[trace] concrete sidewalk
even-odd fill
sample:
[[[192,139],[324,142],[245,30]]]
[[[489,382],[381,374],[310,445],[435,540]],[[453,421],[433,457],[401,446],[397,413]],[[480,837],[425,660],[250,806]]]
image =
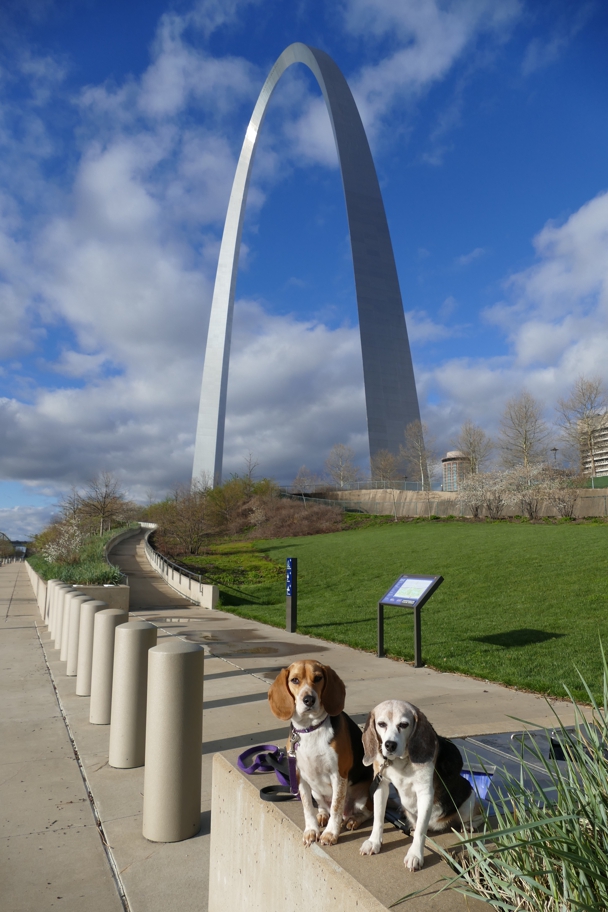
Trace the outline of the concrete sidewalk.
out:
[[[231,751],[262,743],[283,743],[288,729],[271,715],[266,698],[267,688],[280,669],[299,657],[313,656],[335,668],[347,684],[347,712],[361,723],[372,706],[389,697],[406,699],[421,706],[439,732],[450,737],[510,731],[521,726],[510,717],[529,720],[533,725],[554,727],[554,715],[544,699],[473,679],[421,669],[235,617],[227,613],[190,607],[159,578],[152,578],[138,538],[123,540],[112,558],[128,571],[131,588],[131,614],[150,620],[159,626],[159,636],[180,636],[206,647],[202,790],[202,829],[198,837],[177,844],[152,844],[140,835],[144,769],[116,770],[107,766],[109,727],[88,724],[88,699],[75,696],[75,678],[69,678],[41,623],[24,567],[18,563],[0,568],[0,609],[4,623],[1,634],[2,716],[2,836],[5,842],[3,882],[6,910],[24,912],[33,908],[75,910],[130,909],[134,912],[201,911],[207,907],[212,755],[217,751]],[[553,703],[565,724],[574,720],[569,704]],[[419,878],[414,885],[404,880],[404,893],[423,884]],[[341,845],[327,851],[332,858]]]

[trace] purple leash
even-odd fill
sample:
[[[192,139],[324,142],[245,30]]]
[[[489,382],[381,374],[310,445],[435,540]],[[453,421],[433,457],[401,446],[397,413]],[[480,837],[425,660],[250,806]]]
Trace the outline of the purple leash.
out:
[[[296,773],[296,763],[295,754],[286,756],[276,745],[260,745],[249,748],[240,754],[237,759],[237,765],[240,770],[248,775],[257,772],[275,772],[281,786],[271,786],[261,789],[261,797],[265,800],[288,800],[299,796],[299,791]],[[289,788],[289,794],[284,793]]]

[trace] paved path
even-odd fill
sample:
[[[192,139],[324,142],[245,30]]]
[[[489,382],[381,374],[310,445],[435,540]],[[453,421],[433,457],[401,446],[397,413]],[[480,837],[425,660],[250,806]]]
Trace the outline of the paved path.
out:
[[[23,563],[0,566],[0,691],[2,695],[0,718],[0,906],[4,912],[26,912],[57,909],[73,912],[117,912],[123,908],[89,802],[79,767],[58,702],[38,635],[39,614]]]
[[[145,554],[145,535],[147,530],[142,530],[138,535],[130,537],[118,543],[112,550],[112,562],[119,566],[128,577],[130,589],[130,610],[165,608],[170,607],[192,608],[192,603],[167,585],[163,578],[150,566]]]
[[[222,611],[209,611],[190,605],[147,568],[138,538],[123,540],[112,556],[130,577],[133,613],[159,625],[159,637],[175,635],[203,644],[206,650],[202,790],[202,828],[199,836],[182,843],[158,845],[147,842],[140,834],[144,769],[116,770],[107,766],[109,727],[88,724],[88,699],[75,696],[75,678],[69,678],[41,622],[24,566],[16,564],[0,567],[1,666],[0,793],[3,851],[3,912],[55,909],[86,911],[130,909],[134,912],[202,912],[206,909],[210,818],[210,768],[213,753],[284,740],[287,728],[271,715],[266,698],[267,688],[280,669],[298,657],[313,656],[334,667],[347,683],[347,711],[360,723],[374,704],[389,697],[408,699],[422,707],[441,734],[457,736],[509,731],[521,727],[511,717],[553,727],[552,707],[543,699],[475,679],[423,669],[238,618]],[[568,704],[554,703],[566,724],[573,720]],[[57,700],[70,725],[71,742]],[[343,852],[339,844],[330,854]]]

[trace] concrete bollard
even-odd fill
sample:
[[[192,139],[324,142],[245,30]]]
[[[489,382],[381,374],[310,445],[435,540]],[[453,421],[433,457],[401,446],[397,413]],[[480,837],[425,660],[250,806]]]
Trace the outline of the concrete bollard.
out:
[[[60,584],[60,581],[54,578],[46,582],[46,587],[44,603],[44,610],[42,614],[43,620],[50,628],[50,607],[52,594],[56,586]]]
[[[94,626],[93,650],[91,681],[90,723],[105,725],[110,724],[113,667],[115,636],[115,630],[117,626],[128,621],[128,614],[118,609],[109,608],[95,613]]]
[[[41,611],[42,618],[45,624],[49,625],[49,618],[51,597],[55,589],[61,584],[61,580],[55,579],[48,580],[46,586],[46,592],[45,599],[43,603],[43,608]]]
[[[143,814],[143,836],[152,842],[176,842],[192,837],[200,831],[203,684],[204,676],[204,649],[199,645],[170,637],[149,651],[148,682]]]
[[[92,600],[88,596],[83,594],[74,596],[69,600],[68,615],[67,644],[66,655],[66,676],[77,676],[80,617],[82,604]]]
[[[133,768],[143,766],[145,757],[146,707],[147,694],[148,652],[157,644],[157,629],[153,624],[137,620],[122,624],[116,628],[115,640],[109,751],[109,765],[116,768]]]
[[[76,696],[91,696],[91,681],[93,646],[94,626],[95,615],[100,611],[108,608],[107,603],[97,600],[92,600],[82,604],[80,614],[80,623],[78,643],[78,655],[76,689]]]
[[[53,637],[55,648],[60,648],[63,616],[64,610],[64,604],[66,596],[71,594],[74,590],[73,586],[65,584],[58,588],[54,601]]]
[[[67,584],[59,582],[47,593],[47,601],[49,618],[48,629],[50,636],[54,639],[56,613],[57,611],[57,606],[60,595],[66,587]]]
[[[66,592],[63,599],[62,625],[61,630],[59,647],[60,649],[60,661],[66,662],[67,658],[69,620],[72,602],[76,597],[85,597],[84,593],[75,588],[70,592]]]

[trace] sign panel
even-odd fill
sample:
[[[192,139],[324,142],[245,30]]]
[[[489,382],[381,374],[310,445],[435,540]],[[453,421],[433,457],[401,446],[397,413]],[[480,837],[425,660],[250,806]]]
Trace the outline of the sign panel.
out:
[[[415,608],[427,599],[443,580],[441,576],[433,576],[406,574],[400,577],[380,600],[380,604]]]
[[[287,558],[286,565],[286,594],[288,597],[292,596],[293,579],[292,562],[293,558]]]

